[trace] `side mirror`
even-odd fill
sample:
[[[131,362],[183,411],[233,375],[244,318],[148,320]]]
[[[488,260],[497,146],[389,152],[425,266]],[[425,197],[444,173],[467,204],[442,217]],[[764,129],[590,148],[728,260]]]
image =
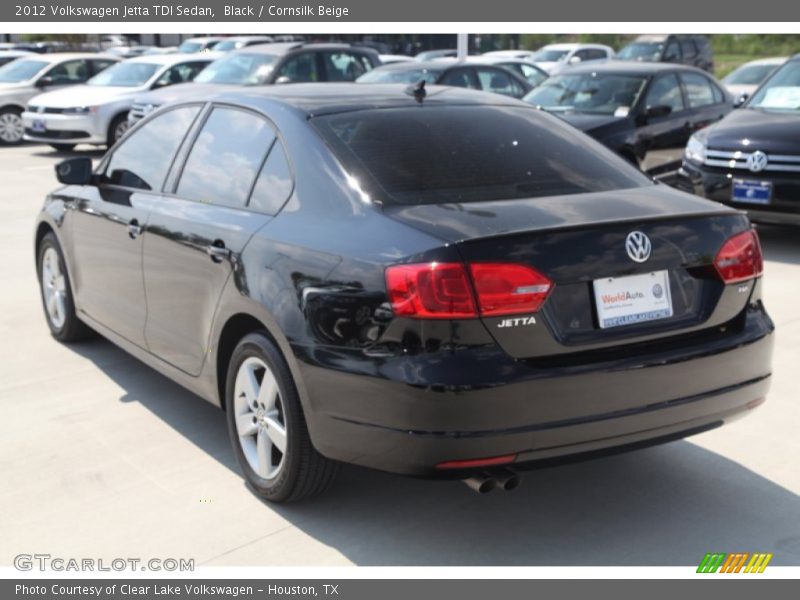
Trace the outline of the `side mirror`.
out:
[[[739,108],[743,106],[747,101],[749,99],[750,95],[746,93],[742,93],[734,102],[733,107],[735,108]]]
[[[648,106],[645,111],[645,115],[648,119],[653,118],[658,118],[665,117],[671,114],[672,110],[671,106],[665,105],[657,105],[653,106]]]
[[[67,185],[87,185],[92,183],[92,162],[90,158],[86,157],[77,157],[64,160],[57,164],[55,168],[57,180],[61,183]]]
[[[47,87],[53,85],[55,81],[52,76],[47,76],[47,75],[38,79],[35,84],[37,88],[38,87],[42,88]]]
[[[582,62],[582,61],[581,57],[577,56],[573,56],[569,59],[568,63],[572,65],[577,64]]]
[[[289,77],[284,75],[279,77],[278,77],[275,82],[277,84],[285,84],[292,83],[292,79]]]

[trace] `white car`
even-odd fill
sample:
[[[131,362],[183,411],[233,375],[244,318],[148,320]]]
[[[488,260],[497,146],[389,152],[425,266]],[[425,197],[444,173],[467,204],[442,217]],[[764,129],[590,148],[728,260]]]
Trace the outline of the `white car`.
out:
[[[194,55],[169,54],[140,57],[121,62],[91,79],[85,84],[39,95],[32,99],[22,117],[26,140],[47,143],[58,150],[69,150],[79,143],[112,146],[124,134],[128,127],[127,116],[134,98],[143,92],[193,80],[195,76],[216,58],[215,54],[206,53]]]
[[[106,55],[89,53],[53,53],[40,55],[35,54],[18,58],[0,68],[0,144],[19,144],[23,138],[23,129],[22,114],[30,99],[46,90],[57,89],[86,82],[92,76],[117,63],[119,58]]]
[[[483,53],[482,56],[494,59],[495,58],[501,58],[523,60],[531,62],[533,61],[533,57],[536,53],[536,51],[518,49],[516,50],[500,50]]]
[[[390,54],[380,54],[379,57],[382,65],[388,64],[392,64],[400,62],[406,62],[414,60],[412,57],[404,55]]]
[[[750,96],[758,87],[772,72],[786,61],[789,57],[774,57],[747,62],[742,65],[723,78],[721,82],[734,97],[738,99],[744,96]]]
[[[28,51],[18,50],[4,50],[0,49],[0,67],[13,61],[24,56],[34,56],[36,54]]]
[[[530,59],[541,68],[549,73],[554,74],[571,65],[593,61],[607,60],[614,57],[614,50],[608,46],[597,44],[567,43],[557,43],[544,46],[534,53]]]
[[[212,50],[215,52],[228,52],[255,45],[273,43],[275,39],[271,36],[261,36],[252,35],[248,36],[235,36],[226,38],[214,45]]]
[[[184,40],[178,47],[177,52],[180,53],[195,53],[208,52],[214,49],[216,45],[226,38],[221,37],[197,37]]]

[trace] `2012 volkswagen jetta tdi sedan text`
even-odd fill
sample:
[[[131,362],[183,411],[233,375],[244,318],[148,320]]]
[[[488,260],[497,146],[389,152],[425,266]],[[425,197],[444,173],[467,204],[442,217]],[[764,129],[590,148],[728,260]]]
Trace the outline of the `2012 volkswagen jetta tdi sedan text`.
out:
[[[508,488],[518,480],[508,471],[540,459],[669,440],[713,428],[763,402],[769,384],[773,326],[761,301],[762,259],[758,239],[742,212],[656,184],[598,143],[557,119],[516,100],[469,90],[341,84],[300,84],[267,91],[234,91],[166,107],[139,123],[93,170],[87,158],[69,159],[56,168],[63,186],[47,198],[36,227],[35,246],[46,319],[55,338],[68,343],[94,330],[225,411],[236,456],[251,486],[270,501],[293,501],[325,489],[342,461],[409,475],[468,478],[484,491],[499,482]]]

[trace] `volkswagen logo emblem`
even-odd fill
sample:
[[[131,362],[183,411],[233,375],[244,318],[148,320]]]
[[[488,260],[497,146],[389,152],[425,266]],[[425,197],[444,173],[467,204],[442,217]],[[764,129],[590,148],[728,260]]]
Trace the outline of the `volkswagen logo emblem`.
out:
[[[651,242],[647,235],[639,231],[632,231],[627,236],[625,245],[629,257],[634,261],[638,263],[646,262],[650,257],[652,249]]]
[[[758,172],[762,171],[767,167],[768,163],[768,157],[764,152],[757,150],[748,156],[746,163],[748,169],[752,172]]]

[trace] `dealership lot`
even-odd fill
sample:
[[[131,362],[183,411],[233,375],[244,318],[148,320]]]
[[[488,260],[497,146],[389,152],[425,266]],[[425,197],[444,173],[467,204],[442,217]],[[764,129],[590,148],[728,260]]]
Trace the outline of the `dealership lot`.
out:
[[[800,564],[800,486],[797,385],[794,371],[800,357],[800,318],[794,312],[800,293],[800,243],[795,229],[761,227],[766,259],[766,303],[778,327],[772,391],[767,403],[744,420],[692,439],[632,454],[528,473],[519,491],[478,496],[459,483],[416,481],[348,467],[329,493],[310,502],[286,507],[267,506],[250,493],[237,471],[221,413],[102,340],[66,347],[50,339],[39,302],[32,251],[32,224],[46,192],[55,187],[52,165],[64,156],[42,145],[0,148],[0,231],[6,247],[0,303],[0,423],[0,458],[6,483],[0,490],[0,565],[10,565],[15,554],[36,552],[68,557],[194,558],[199,565],[359,564],[694,565],[709,551],[774,551],[773,564]]]

